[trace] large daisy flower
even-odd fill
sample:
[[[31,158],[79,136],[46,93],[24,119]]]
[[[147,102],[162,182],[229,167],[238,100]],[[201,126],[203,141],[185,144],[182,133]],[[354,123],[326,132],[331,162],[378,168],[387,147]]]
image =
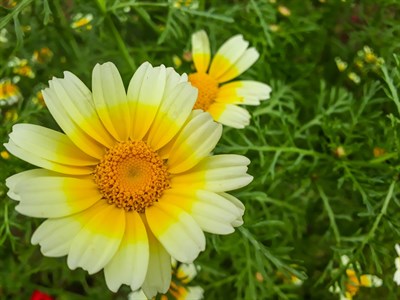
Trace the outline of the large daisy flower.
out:
[[[240,80],[227,83],[241,74],[254,64],[260,55],[255,48],[248,48],[249,42],[245,41],[242,35],[236,35],[227,40],[219,49],[213,58],[210,65],[210,48],[208,36],[205,31],[201,30],[192,35],[192,55],[196,72],[189,75],[189,81],[198,88],[199,92],[197,100],[194,107],[209,112],[215,121],[228,126],[236,128],[243,128],[249,124],[250,116],[247,110],[238,106],[239,104],[250,105],[259,105],[261,100],[269,99],[270,95],[271,89],[268,85],[260,82],[249,80]]]
[[[64,133],[31,124],[18,124],[13,127],[9,141],[5,146],[10,153],[38,167],[12,176],[6,180],[10,197],[18,202],[17,211],[30,217],[47,218],[32,235],[32,244],[39,244],[44,255],[52,257],[68,256],[67,263],[70,269],[82,268],[92,274],[104,269],[105,279],[110,290],[116,292],[123,283],[135,290],[142,288],[148,298],[159,292],[164,293],[169,289],[171,278],[171,257],[181,262],[190,263],[205,249],[205,237],[203,231],[218,234],[230,234],[241,224],[244,207],[240,201],[226,192],[246,185],[253,179],[247,172],[248,159],[239,155],[210,155],[221,135],[221,125],[214,122],[209,114],[192,108],[197,96],[197,90],[188,83],[186,75],[179,76],[172,68],[153,67],[148,63],[143,63],[133,76],[126,93],[119,71],[111,62],[94,67],[92,78],[92,92],[73,74],[65,71],[63,79],[53,78],[43,93],[47,107]]]

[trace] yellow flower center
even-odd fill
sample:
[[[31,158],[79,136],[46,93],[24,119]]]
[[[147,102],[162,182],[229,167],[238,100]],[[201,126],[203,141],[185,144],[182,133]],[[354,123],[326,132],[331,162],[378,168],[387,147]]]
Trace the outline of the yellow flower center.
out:
[[[169,188],[169,174],[166,166],[161,158],[143,141],[128,141],[119,143],[108,151],[100,162],[96,167],[94,173],[94,180],[98,186],[103,197],[108,203],[124,209],[128,211],[133,210],[142,213],[155,202],[161,198],[163,191]]]
[[[216,79],[209,75],[205,73],[193,73],[188,76],[188,79],[194,87],[195,86],[198,90],[198,97],[193,109],[201,109],[207,111],[209,107],[215,100],[217,96],[218,92],[218,83]]]

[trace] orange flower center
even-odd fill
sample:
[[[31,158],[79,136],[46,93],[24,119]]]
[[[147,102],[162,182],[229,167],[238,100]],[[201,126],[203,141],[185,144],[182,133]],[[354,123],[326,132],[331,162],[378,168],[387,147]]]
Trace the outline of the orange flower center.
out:
[[[142,213],[155,202],[161,198],[163,191],[169,188],[169,174],[166,166],[161,158],[143,141],[128,141],[119,143],[108,151],[94,170],[94,180],[98,186],[103,197],[108,203],[124,209],[128,211],[133,210]]]
[[[209,107],[215,100],[217,96],[218,92],[218,83],[216,79],[205,73],[193,73],[188,76],[188,79],[194,87],[195,86],[198,90],[198,97],[196,102],[193,109],[201,109],[207,111]]]

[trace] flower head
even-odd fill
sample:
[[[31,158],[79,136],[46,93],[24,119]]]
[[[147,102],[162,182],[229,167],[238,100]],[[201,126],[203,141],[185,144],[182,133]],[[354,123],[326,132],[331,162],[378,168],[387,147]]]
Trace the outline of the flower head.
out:
[[[335,62],[337,67],[340,72],[342,72],[346,70],[348,65],[347,62],[343,61],[340,57],[335,57]]]
[[[170,299],[179,300],[199,300],[203,299],[203,295],[204,291],[200,286],[187,286],[193,279],[197,274],[197,268],[193,263],[189,264],[178,264],[174,259],[172,262],[172,279],[171,284],[166,294],[160,296],[159,300],[166,300]],[[142,290],[129,293],[128,300],[138,300],[147,299],[145,295]],[[155,300],[155,298],[151,299]]]
[[[12,82],[12,81],[8,79],[3,79],[5,80],[0,80],[0,107],[3,106],[12,105],[18,102],[22,99],[22,96],[20,90],[17,85]]]
[[[53,53],[48,47],[44,47],[37,50],[35,50],[32,57],[32,61],[37,63],[42,64],[49,62],[52,58],[53,57]]]
[[[259,55],[255,48],[248,48],[249,43],[243,39],[243,35],[237,35],[231,38],[221,46],[210,63],[210,49],[208,35],[202,30],[192,35],[192,52],[194,64],[197,72],[189,75],[189,80],[199,91],[198,97],[194,107],[209,112],[215,121],[225,125],[237,128],[243,128],[249,124],[250,116],[246,110],[238,106],[238,104],[251,105],[259,105],[260,100],[268,99],[270,95],[271,89],[268,85],[260,82],[248,80],[237,81],[225,83],[235,78],[245,71],[258,59]]]
[[[13,73],[18,75],[30,78],[34,78],[35,76],[35,74],[27,59],[21,59],[17,57],[15,57],[10,61],[8,62],[8,66],[13,68]]]
[[[336,285],[331,287],[330,290],[331,292],[340,294],[341,300],[352,300],[354,296],[358,293],[360,287],[380,287],[382,284],[382,279],[374,275],[366,274],[360,275],[356,273],[352,264],[348,262],[351,260],[346,255],[342,255],[341,260],[343,265],[347,266],[346,273],[347,278],[345,282],[345,290],[342,290],[340,286],[336,282]],[[359,269],[359,266],[356,268]]]
[[[73,74],[65,71],[63,79],[53,78],[43,93],[47,107],[64,133],[31,124],[15,124],[5,147],[10,153],[40,168],[22,172],[6,179],[10,198],[19,202],[15,209],[22,214],[33,217],[47,218],[32,235],[32,244],[39,244],[44,255],[54,257],[68,256],[67,261],[69,268],[74,269],[80,267],[92,274],[104,269],[105,279],[110,290],[116,292],[123,283],[135,290],[142,289],[150,299],[158,292],[164,293],[169,289],[171,278],[171,257],[181,262],[190,263],[205,249],[205,237],[203,231],[219,234],[230,234],[241,224],[244,207],[240,201],[226,192],[247,185],[253,178],[246,173],[249,160],[241,155],[209,155],[221,136],[222,126],[214,122],[208,113],[192,109],[198,91],[188,83],[186,75],[179,76],[172,68],[153,67],[148,63],[142,64],[133,76],[126,92],[118,70],[111,62],[94,67],[92,78],[92,92]]]
[[[91,23],[93,19],[93,15],[92,14],[88,14],[84,15],[81,13],[77,13],[79,14],[74,15],[72,20],[71,27],[71,28],[76,30],[81,29],[91,30],[92,29],[92,25]]]

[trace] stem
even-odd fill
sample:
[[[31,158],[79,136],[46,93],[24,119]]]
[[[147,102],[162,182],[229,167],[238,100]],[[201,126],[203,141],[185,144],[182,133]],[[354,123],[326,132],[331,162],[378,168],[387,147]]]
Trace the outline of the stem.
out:
[[[324,204],[324,206],[329,218],[331,227],[333,231],[337,245],[340,246],[341,241],[340,238],[340,234],[336,223],[334,214],[332,209],[329,203],[329,199],[328,198],[321,187],[318,185],[317,184],[317,188],[322,199]]]
[[[136,64],[132,56],[130,55],[128,50],[120,34],[116,28],[111,18],[107,15],[105,18],[108,25],[110,27],[116,41],[120,50],[121,50],[125,59],[131,68],[134,70],[136,69]]]
[[[371,229],[363,241],[360,248],[359,247],[358,252],[361,252],[365,246],[374,235],[376,230],[378,227],[382,218],[386,213],[389,205],[392,198],[394,189],[396,182],[397,181],[393,180],[390,186],[386,197],[384,201],[383,205],[379,214],[376,218],[374,223]]]

